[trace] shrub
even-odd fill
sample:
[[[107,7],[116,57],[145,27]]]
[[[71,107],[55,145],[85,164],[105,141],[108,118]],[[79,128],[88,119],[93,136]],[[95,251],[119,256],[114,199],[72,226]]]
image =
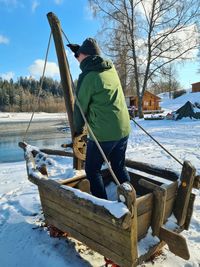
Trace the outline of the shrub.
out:
[[[181,96],[182,95],[186,93],[186,90],[182,89],[183,90],[174,91],[172,97],[173,95],[173,99],[174,99]]]

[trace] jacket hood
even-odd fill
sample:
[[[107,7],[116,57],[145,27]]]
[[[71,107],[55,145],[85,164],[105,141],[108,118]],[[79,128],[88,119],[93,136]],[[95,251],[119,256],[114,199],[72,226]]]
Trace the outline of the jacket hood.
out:
[[[80,70],[81,68],[82,72],[91,71],[102,71],[107,70],[112,68],[113,64],[110,60],[104,60],[102,57],[98,56],[94,55],[96,56],[89,56],[84,59],[81,63],[80,66]]]

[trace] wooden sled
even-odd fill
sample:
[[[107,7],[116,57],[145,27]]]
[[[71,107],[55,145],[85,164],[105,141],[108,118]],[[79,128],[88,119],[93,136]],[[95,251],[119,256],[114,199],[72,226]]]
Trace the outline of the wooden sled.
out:
[[[56,181],[48,179],[46,166],[38,169],[35,161],[36,155],[41,152],[30,148],[26,143],[19,143],[19,146],[23,148],[25,152],[25,158],[27,167],[28,179],[38,186],[42,207],[47,224],[52,225],[82,242],[95,251],[110,259],[117,264],[122,267],[136,266],[146,260],[166,243],[169,247],[170,251],[186,260],[190,258],[185,238],[179,234],[183,230],[188,229],[192,213],[195,195],[191,192],[193,187],[199,188],[199,177],[195,176],[195,169],[189,162],[185,161],[180,175],[168,169],[161,169],[154,166],[139,162],[135,162],[129,159],[126,160],[126,165],[129,169],[132,186],[125,184],[118,186],[118,201],[99,200],[90,194],[89,182],[85,175],[78,175],[69,179]],[[42,153],[66,156],[73,156],[63,151],[48,150],[42,149]],[[121,216],[117,216],[107,207],[110,205],[116,205],[118,211],[123,211]],[[149,238],[153,241],[146,251],[141,250],[143,242],[149,243]],[[109,182],[111,178],[108,170],[104,170],[103,174],[105,181]],[[173,217],[176,221],[171,223]],[[145,239],[148,234],[148,240]],[[162,183],[159,178],[163,179]]]

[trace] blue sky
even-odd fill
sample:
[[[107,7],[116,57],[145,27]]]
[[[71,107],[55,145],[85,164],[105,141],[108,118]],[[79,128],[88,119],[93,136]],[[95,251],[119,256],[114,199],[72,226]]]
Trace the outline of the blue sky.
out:
[[[62,27],[71,42],[80,43],[89,36],[94,37],[96,36],[99,25],[97,21],[93,19],[88,4],[88,0],[0,0],[0,76],[4,78],[14,78],[14,80],[21,76],[32,76],[37,78],[41,75],[50,31],[50,29],[46,15],[49,12],[54,12],[58,17],[61,22]],[[198,63],[194,62],[191,62],[178,68],[178,79],[183,87],[186,88],[190,87],[191,83],[200,81],[200,74],[196,74],[199,67]],[[59,76],[56,56],[53,41],[51,44],[46,74],[58,80]],[[77,78],[79,73],[79,65],[68,50],[67,53],[73,78]]]
[[[45,56],[50,30],[46,14],[51,11],[56,14],[61,22],[62,28],[69,39],[73,43],[82,43],[83,40],[89,36],[95,37],[98,25],[96,21],[92,19],[91,13],[89,9],[87,0],[5,0],[0,0],[0,76],[5,78],[13,76],[14,80],[21,76],[37,76],[37,69],[41,70]],[[53,41],[52,41],[48,58],[48,62],[52,62],[48,66],[48,74],[54,78],[57,78],[57,60]],[[73,70],[73,76],[78,76],[79,70],[79,65],[68,50],[69,54],[68,54],[71,66]]]

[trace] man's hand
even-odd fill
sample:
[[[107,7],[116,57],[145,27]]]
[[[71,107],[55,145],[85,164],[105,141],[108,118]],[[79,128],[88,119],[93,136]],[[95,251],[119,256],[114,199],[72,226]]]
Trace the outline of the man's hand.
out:
[[[72,43],[66,45],[70,48],[70,49],[72,52],[76,54],[80,47],[80,45],[76,44],[70,44]]]

